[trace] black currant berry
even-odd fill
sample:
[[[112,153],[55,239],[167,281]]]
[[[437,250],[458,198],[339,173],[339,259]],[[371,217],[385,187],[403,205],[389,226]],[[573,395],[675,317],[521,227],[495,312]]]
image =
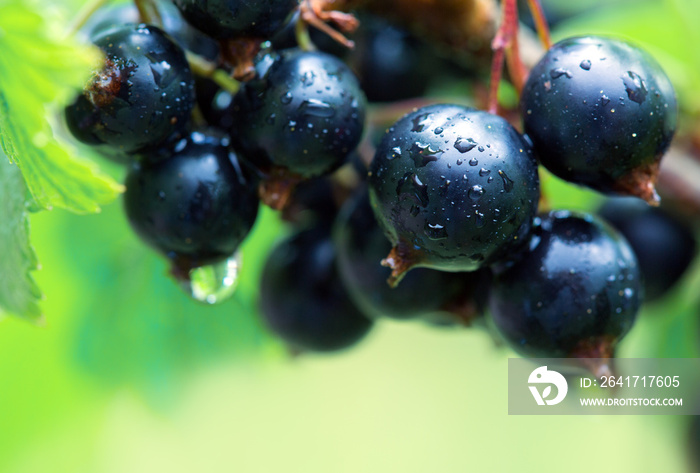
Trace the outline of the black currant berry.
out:
[[[331,240],[328,227],[322,226],[301,232],[285,240],[271,252],[263,272],[260,295],[262,314],[270,329],[294,348],[313,351],[333,351],[349,347],[363,338],[372,326],[372,321],[363,315],[352,303],[343,286],[336,269],[336,251]]]
[[[243,37],[257,37],[268,38],[284,25],[286,19],[298,5],[298,0],[173,0],[185,19],[191,24],[212,37],[220,39]]]
[[[452,317],[466,323],[480,315],[480,311],[475,300],[478,292],[487,293],[489,276],[481,272],[469,273],[451,273],[422,268],[418,268],[407,274],[398,287],[392,289],[385,283],[392,271],[379,263],[392,247],[377,223],[366,190],[346,201],[334,225],[334,239],[338,252],[338,268],[344,283],[354,302],[364,313],[373,318],[384,317],[399,319],[431,318],[436,317],[446,319],[448,314],[438,314],[453,310],[463,309]]]
[[[426,90],[432,75],[432,68],[426,64],[429,60],[427,52],[419,40],[412,36],[406,31],[395,27],[385,21],[369,19],[362,22],[362,28],[356,42],[356,47],[349,60],[358,74],[362,88],[370,102],[388,102],[422,96]]]
[[[181,48],[188,50],[214,61],[218,55],[218,46],[217,42],[185,22],[177,8],[169,2],[158,2],[158,10],[163,30],[171,36]],[[110,29],[128,24],[141,24],[140,14],[133,1],[131,3],[126,3],[109,5],[102,8],[93,14],[82,29],[89,37],[93,38]]]
[[[160,154],[156,160],[140,156],[139,162],[133,165],[126,179],[126,191],[124,195],[125,209],[131,225],[143,240],[170,258],[176,271],[184,272],[199,266],[215,263],[232,255],[253,226],[258,210],[256,183],[252,182],[234,154],[230,150],[227,139],[209,132],[194,132],[186,140],[182,140],[166,160]]]
[[[489,305],[494,323],[513,349],[525,356],[544,357],[610,358],[618,341],[630,330],[642,300],[642,286],[636,258],[627,241],[609,225],[589,215],[557,210],[540,218],[533,230],[529,249],[518,262],[495,277],[491,289]]]
[[[102,32],[93,41],[106,53],[106,61],[103,69],[96,74],[76,101],[65,110],[68,127],[77,139],[88,144],[98,146],[107,153],[134,153],[156,145],[183,131],[187,124],[194,102],[194,80],[182,49],[165,33],[157,27],[142,24],[121,26]]]
[[[638,196],[650,202],[658,200],[654,187],[660,159],[669,146],[676,127],[677,107],[674,90],[668,78],[655,60],[645,52],[625,42],[610,38],[589,36],[566,39],[554,45],[531,71],[521,97],[521,109],[526,134],[532,139],[535,151],[542,164],[559,177],[603,192]]]
[[[536,163],[528,144],[516,130],[503,118],[484,112],[455,105],[440,104],[425,107],[405,116],[389,129],[379,145],[370,169],[369,183],[370,194],[377,219],[394,247],[386,261],[393,269],[391,283],[396,283],[405,271],[417,266],[452,271],[473,271],[507,257],[518,247],[526,242],[539,199],[539,183]]]
[[[637,256],[645,290],[645,301],[656,299],[665,294],[683,275],[693,260],[696,248],[696,242],[692,229],[662,208],[652,207],[637,199],[631,198],[618,198],[607,201],[598,214],[619,231],[627,240]]]
[[[262,168],[278,167],[301,177],[313,177],[327,173],[340,166],[359,143],[363,131],[365,110],[365,98],[355,77],[345,64],[333,56],[324,53],[295,50],[284,50],[278,55],[273,53],[263,56],[258,63],[258,78],[244,84],[234,98],[234,125],[231,131],[244,156]]]

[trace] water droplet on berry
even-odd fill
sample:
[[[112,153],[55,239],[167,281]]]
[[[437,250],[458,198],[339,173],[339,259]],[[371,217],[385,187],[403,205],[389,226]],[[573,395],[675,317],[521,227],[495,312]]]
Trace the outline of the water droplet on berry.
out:
[[[479,185],[474,185],[469,189],[468,194],[469,198],[474,201],[476,201],[480,200],[484,193],[484,189]]]
[[[629,99],[639,104],[644,102],[648,93],[644,81],[639,75],[629,70],[622,78]]]
[[[487,169],[483,168],[481,168],[479,172],[479,175],[482,177],[484,177],[490,174],[491,171]]]
[[[302,84],[306,87],[309,87],[313,85],[316,76],[314,72],[312,71],[307,71],[302,75],[301,80]]]
[[[235,291],[239,277],[241,258],[239,251],[234,256],[222,262],[212,265],[196,268],[190,271],[189,276],[189,281],[180,281],[180,288],[195,300],[209,304],[215,304],[220,303],[231,297]]]
[[[550,75],[552,79],[556,79],[564,75],[568,78],[572,78],[573,76],[571,72],[563,68],[556,68],[551,70],[550,71]]]
[[[430,163],[438,160],[443,151],[439,149],[433,149],[430,145],[419,142],[415,142],[412,146],[410,151],[412,160],[413,160],[416,167],[423,167]]]
[[[474,140],[470,138],[466,139],[460,137],[455,141],[454,146],[460,153],[465,153],[473,149],[477,144]]]
[[[444,226],[439,224],[431,224],[426,221],[424,228],[425,234],[432,240],[439,240],[446,239],[448,236],[447,232]]]
[[[470,166],[477,166],[478,164],[478,160],[476,158],[472,158],[469,162]]]
[[[280,102],[285,105],[290,104],[293,98],[293,97],[291,93],[292,92],[287,92],[280,97]]]
[[[418,176],[414,173],[406,173],[398,182],[396,190],[397,195],[408,194],[415,199],[417,203],[423,207],[427,207],[429,203],[429,199],[427,185],[421,182]]]
[[[402,152],[401,148],[397,146],[397,147],[392,148],[392,152],[387,155],[387,160],[392,160],[398,157],[401,157],[402,153]]]
[[[426,127],[432,123],[431,114],[422,114],[412,119],[413,126],[411,131],[416,132],[422,132]]]
[[[475,220],[476,226],[477,228],[481,228],[485,226],[485,223],[484,214],[476,210],[475,212],[476,222]]]
[[[316,99],[308,99],[301,103],[298,109],[299,113],[304,115],[322,118],[329,118],[335,116],[335,109],[329,104],[320,100]]]
[[[589,60],[582,60],[580,64],[581,69],[585,70],[587,71],[591,69],[591,61]]]

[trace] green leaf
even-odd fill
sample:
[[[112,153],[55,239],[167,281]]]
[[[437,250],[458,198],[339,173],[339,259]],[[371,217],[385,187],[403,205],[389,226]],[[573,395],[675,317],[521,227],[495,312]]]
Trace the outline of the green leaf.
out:
[[[37,268],[37,260],[29,241],[28,217],[25,203],[26,189],[24,182],[17,166],[7,163],[0,152],[0,188],[5,194],[0,201],[0,242],[2,249],[0,260],[0,312],[6,312],[32,320],[38,320],[41,315],[37,302],[41,298],[41,294],[30,273]]]
[[[99,56],[95,49],[80,45],[59,31],[60,20],[47,21],[27,3],[4,2],[0,0],[0,101],[0,146],[9,159],[19,167],[36,204],[42,208],[60,207],[78,213],[97,212],[101,206],[116,198],[123,188],[88,162],[76,159],[75,154],[55,138],[47,118],[52,111],[49,106],[62,107],[87,80],[94,66],[98,64]]]

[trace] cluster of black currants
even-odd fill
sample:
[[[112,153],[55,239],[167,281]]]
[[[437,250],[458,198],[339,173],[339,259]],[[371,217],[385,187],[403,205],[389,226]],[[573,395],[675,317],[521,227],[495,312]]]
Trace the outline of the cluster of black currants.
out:
[[[282,30],[298,8],[298,0],[238,1],[211,1],[139,2],[156,6],[159,26],[143,23],[140,10],[132,3],[98,11],[84,28],[95,45],[105,54],[104,64],[65,113],[67,126],[75,137],[111,159],[128,165],[124,201],[127,217],[138,236],[169,259],[172,274],[187,285],[196,269],[229,262],[256,222],[260,200],[259,189],[266,186],[272,194],[279,186],[326,174],[341,166],[360,141],[364,124],[365,97],[349,67],[332,55],[293,48],[278,50],[262,47],[256,58],[254,75],[235,92],[221,88],[212,80],[194,76],[188,60],[188,50],[215,65],[222,61],[222,49],[238,39],[257,45]]]
[[[423,94],[426,79],[409,66],[418,51],[411,36],[383,25],[366,36],[362,54],[343,59],[324,52],[299,50],[292,32],[301,20],[297,1],[175,1],[160,8],[163,28],[140,23],[134,6],[93,21],[91,40],[105,52],[105,63],[65,115],[74,137],[129,165],[124,202],[129,221],[141,238],[169,258],[175,277],[186,282],[195,269],[229,261],[254,224],[260,199],[274,203],[297,230],[271,253],[263,272],[260,306],[267,325],[294,348],[317,351],[341,350],[362,339],[377,318],[413,319],[437,325],[468,325],[480,320],[493,324],[515,350],[527,356],[611,358],[618,341],[631,329],[645,292],[658,298],[680,278],[695,250],[692,232],[647,202],[658,203],[654,186],[659,165],[675,131],[677,108],[672,84],[652,57],[623,41],[600,37],[575,37],[554,45],[532,71],[520,97],[524,135],[501,116],[458,105],[436,104],[413,110],[385,131],[367,170],[356,151],[364,130],[366,98],[391,101]],[[235,93],[193,76],[183,48],[216,61],[218,48],[231,38],[266,39],[254,63],[254,71]],[[563,179],[609,194],[636,196],[631,203],[612,201],[601,213],[612,225],[597,216],[563,210],[540,214],[539,164]],[[348,162],[359,179],[323,178]]]

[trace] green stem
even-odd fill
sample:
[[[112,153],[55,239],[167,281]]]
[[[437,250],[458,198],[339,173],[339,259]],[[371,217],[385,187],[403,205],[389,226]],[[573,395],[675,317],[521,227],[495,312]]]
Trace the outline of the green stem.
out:
[[[240,86],[239,82],[232,78],[226,71],[217,68],[215,64],[200,56],[189,51],[186,52],[187,59],[194,74],[211,79],[212,80],[223,89],[234,95],[239,90]]]
[[[142,22],[149,24],[158,26],[162,26],[162,18],[158,9],[157,5],[151,0],[134,0],[134,3],[139,12],[140,17]]]
[[[302,50],[307,51],[315,51],[316,48],[311,39],[309,33],[308,24],[299,16],[296,22],[295,27],[295,34],[297,43]]]
[[[77,33],[87,22],[94,13],[110,1],[111,0],[90,0],[81,8],[76,17],[69,27],[67,33],[68,37]]]

